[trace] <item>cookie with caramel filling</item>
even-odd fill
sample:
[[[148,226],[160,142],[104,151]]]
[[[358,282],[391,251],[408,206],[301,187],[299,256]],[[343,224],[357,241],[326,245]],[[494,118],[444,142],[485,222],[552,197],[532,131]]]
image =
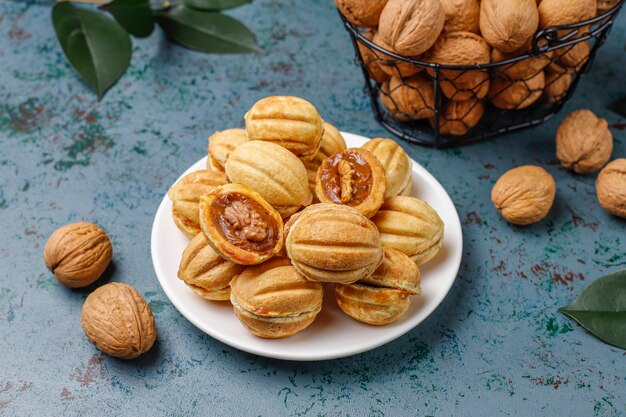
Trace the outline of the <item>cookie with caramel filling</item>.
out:
[[[310,206],[293,216],[287,224],[287,237],[285,243],[288,256],[298,272],[310,280],[320,282],[351,283],[371,275],[381,262],[383,257],[383,251],[379,233],[374,224],[359,212],[347,206],[334,204],[318,203]]]
[[[372,217],[378,210],[383,203],[386,190],[386,180],[384,168],[376,157],[367,150],[356,148],[349,148],[326,159],[324,161],[318,170],[316,184],[316,196],[321,202],[345,205],[355,209],[368,218]]]
[[[409,157],[400,145],[391,139],[374,138],[361,147],[371,152],[381,163],[385,171],[386,182],[387,186],[385,196],[385,198],[401,194],[411,182],[412,172],[412,165]]]
[[[309,186],[315,200],[315,188],[317,175],[317,171],[319,167],[325,159],[347,148],[345,141],[338,129],[329,123],[324,122],[324,131],[320,147],[314,157],[309,161],[302,160],[307,171]]]
[[[205,299],[218,301],[230,299],[230,282],[233,277],[243,272],[246,266],[238,265],[221,257],[212,247],[204,234],[201,231],[197,236],[193,238],[185,249],[182,256],[178,271],[178,277],[182,280],[196,293]]]
[[[200,198],[200,226],[212,247],[224,258],[240,265],[253,265],[261,263],[271,258],[283,248],[283,222],[277,211],[256,192],[241,184],[228,184],[219,187]]]
[[[186,175],[168,190],[168,195],[172,202],[172,214],[175,225],[190,239],[194,238],[200,231],[199,213],[198,209],[199,199],[201,195],[208,193],[220,185],[226,184],[227,180],[224,174],[207,170],[199,170]]]
[[[243,129],[239,129],[235,128],[222,131],[218,131],[209,137],[208,142],[208,147],[207,168],[219,172],[225,172],[225,165],[231,152],[238,146],[248,141],[247,132]]]
[[[323,297],[323,288],[322,284],[309,281],[299,274],[287,258],[276,257],[258,266],[249,267],[231,281],[231,302],[237,317],[245,328],[255,335],[264,338],[281,338],[293,335],[309,326],[314,320],[321,309]]]

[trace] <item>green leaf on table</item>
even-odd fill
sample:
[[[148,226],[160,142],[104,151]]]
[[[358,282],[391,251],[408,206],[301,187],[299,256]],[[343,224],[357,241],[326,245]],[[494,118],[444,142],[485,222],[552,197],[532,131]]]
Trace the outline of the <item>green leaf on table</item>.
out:
[[[206,52],[219,53],[247,53],[252,52],[263,53],[262,49],[258,47],[254,35],[247,27],[237,20],[228,16],[215,12],[200,11],[182,6],[177,6],[165,11],[157,12],[156,17],[157,22],[170,38],[182,46]]]
[[[618,114],[621,116],[626,118],[626,97],[622,97],[622,98],[617,100],[613,102],[609,105],[609,109]]]
[[[575,320],[596,337],[607,343],[626,350],[626,270],[622,270],[597,279],[586,288],[582,292],[569,306],[559,309],[559,311],[569,316]]]
[[[190,7],[202,10],[221,10],[233,8],[238,7],[242,5],[251,3],[253,0],[183,0],[184,4]]]
[[[129,65],[131,56],[131,42],[128,33],[117,23],[112,19],[100,13],[76,7],[67,1],[55,5],[52,12],[52,20],[57,37],[66,56],[72,66],[96,92],[100,99],[110,87],[117,82]]]
[[[148,0],[115,0],[104,5],[100,6],[100,8],[112,14],[119,24],[129,33],[139,38],[149,36],[152,32],[154,28],[154,17]]]

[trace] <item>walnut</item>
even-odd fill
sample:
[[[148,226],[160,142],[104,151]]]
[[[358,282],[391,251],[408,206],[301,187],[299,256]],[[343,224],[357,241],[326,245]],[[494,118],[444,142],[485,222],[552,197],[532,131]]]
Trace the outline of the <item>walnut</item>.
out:
[[[109,265],[112,254],[112,246],[106,233],[96,225],[92,223],[81,222],[66,225],[56,230],[50,237],[44,249],[44,260],[46,265],[61,283],[69,287],[76,288],[88,286],[98,279]]]
[[[355,174],[355,169],[351,166],[349,162],[345,160],[341,160],[338,164],[338,172],[340,177],[341,191],[341,199],[342,203],[347,203],[352,199],[353,189],[353,178]]]
[[[357,26],[369,28],[374,28],[378,26],[380,15],[388,0],[335,0],[336,6],[349,22]]]
[[[539,221],[547,215],[554,201],[556,190],[555,183],[551,175],[542,168],[537,166],[527,165],[511,169],[500,177],[492,189],[491,198],[495,207],[508,222],[518,225],[528,225]]]
[[[238,236],[253,242],[261,242],[266,238],[267,232],[267,224],[262,218],[259,213],[241,201],[235,200],[230,207],[226,207],[224,213],[226,218],[236,232],[238,232]]]
[[[613,147],[613,139],[606,120],[599,118],[592,112],[588,110],[579,110],[571,113],[566,117],[557,131],[556,142],[556,150],[557,156],[565,168],[573,170],[578,173],[589,173],[597,171],[609,161]]]
[[[554,26],[566,25],[581,22],[593,18],[596,14],[596,0],[542,0],[538,7],[539,17],[539,27],[543,29]]]
[[[621,158],[613,161],[604,167],[598,176],[596,182],[597,198],[603,208],[608,212],[619,217],[626,218],[626,158]]]
[[[101,351],[112,356],[124,359],[132,359],[149,350],[152,346],[156,338],[156,328],[154,318],[149,306],[144,299],[132,286],[121,283],[109,283],[97,289],[88,296],[83,306],[81,319],[83,328],[89,340]]]
[[[498,108],[508,110],[520,110],[528,107],[536,102],[542,95],[545,84],[545,76],[543,70],[531,78],[517,81],[513,81],[505,77],[497,76],[492,80],[489,92],[489,97],[493,105]]]
[[[516,51],[526,45],[532,38],[537,30],[539,23],[539,16],[535,0],[481,0],[480,23],[480,30],[483,37],[491,46],[505,53]]]

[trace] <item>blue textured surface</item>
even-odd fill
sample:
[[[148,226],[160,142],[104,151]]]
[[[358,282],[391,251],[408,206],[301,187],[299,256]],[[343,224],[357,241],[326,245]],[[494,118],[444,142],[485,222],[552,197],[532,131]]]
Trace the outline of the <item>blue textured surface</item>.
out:
[[[462,218],[466,245],[460,275],[446,300],[425,322],[405,336],[379,349],[346,359],[317,363],[298,363],[264,359],[225,346],[196,329],[175,310],[160,289],[151,265],[149,241],[153,216],[170,182],[206,152],[206,138],[213,130],[241,126],[243,114],[259,97],[283,93],[306,97],[316,105],[323,117],[342,129],[371,136],[388,136],[373,120],[347,34],[343,31],[331,1],[266,0],[233,12],[257,33],[261,46],[270,52],[264,56],[211,56],[182,49],[165,41],[160,33],[134,43],[132,65],[119,84],[100,103],[67,65],[53,35],[48,1],[29,3],[1,0],[0,13],[0,416],[80,415],[293,415],[374,416],[391,415],[476,416],[500,414],[516,416],[626,416],[626,365],[624,351],[603,344],[557,312],[597,276],[626,267],[626,222],[606,214],[595,201],[594,175],[578,176],[561,169],[555,159],[554,134],[563,114],[537,128],[468,147],[445,151],[406,147],[411,156],[430,170],[448,190]],[[146,297],[156,317],[159,334],[156,347],[138,360],[125,362],[102,355],[86,340],[80,325],[80,309],[89,290],[71,290],[61,286],[42,264],[42,249],[49,234],[62,224],[80,220],[97,222],[112,236],[115,262],[98,285],[111,280],[131,283]],[[510,226],[495,213],[488,196],[496,177],[513,166],[526,163],[543,165],[554,175],[558,190],[555,204],[547,220],[526,228]],[[566,111],[587,107],[609,120],[615,139],[614,157],[626,157],[625,119],[607,110],[608,103],[626,94],[626,17],[624,13]]]

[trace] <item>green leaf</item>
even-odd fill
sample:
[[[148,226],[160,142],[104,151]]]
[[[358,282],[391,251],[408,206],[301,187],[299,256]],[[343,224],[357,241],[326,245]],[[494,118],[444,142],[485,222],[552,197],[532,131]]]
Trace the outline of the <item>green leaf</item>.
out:
[[[558,310],[575,320],[596,337],[607,343],[626,350],[626,269],[599,278],[582,291],[580,295],[568,306]]]
[[[622,98],[617,100],[613,102],[609,105],[609,109],[613,111],[621,116],[626,118],[626,97],[622,97]]]
[[[130,37],[119,24],[101,13],[78,8],[68,2],[55,4],[52,13],[52,19],[57,37],[66,56],[72,66],[95,91],[100,99],[111,86],[116,83],[129,65],[131,56],[131,44]]]
[[[253,0],[183,0],[184,4],[190,7],[202,10],[220,10],[238,7],[242,5],[251,3]]]
[[[200,11],[182,6],[177,6],[165,11],[157,12],[156,16],[157,22],[170,38],[182,46],[206,52],[221,53],[247,53],[252,52],[263,53],[262,49],[258,47],[253,33],[244,25],[235,19],[217,12]]]
[[[100,6],[100,8],[112,14],[119,24],[129,33],[139,38],[149,36],[152,32],[154,28],[154,17],[148,0],[114,0],[110,3]]]

